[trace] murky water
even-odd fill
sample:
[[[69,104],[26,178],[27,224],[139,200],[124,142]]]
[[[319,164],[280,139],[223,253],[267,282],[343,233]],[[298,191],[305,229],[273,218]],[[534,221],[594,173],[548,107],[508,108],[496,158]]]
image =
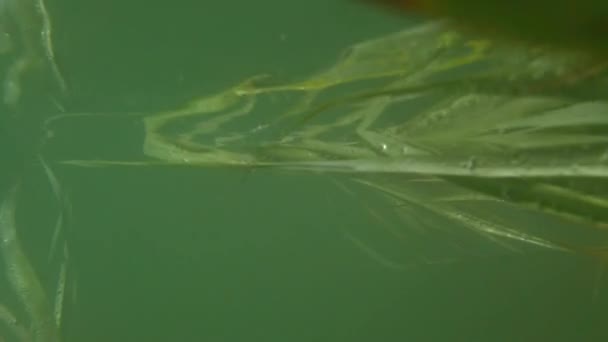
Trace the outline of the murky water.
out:
[[[61,75],[60,82],[51,64],[44,82],[24,72],[17,107],[12,100],[2,108],[0,151],[3,165],[0,180],[4,194],[18,177],[23,183],[16,212],[21,241],[51,301],[55,298],[61,255],[47,262],[58,211],[70,219],[61,238],[69,243],[69,271],[61,327],[62,341],[601,341],[608,336],[606,279],[597,281],[598,266],[587,259],[543,250],[525,254],[494,252],[446,253],[445,258],[428,260],[409,249],[389,230],[395,225],[381,220],[392,204],[366,189],[342,190],[331,176],[252,169],[177,167],[170,166],[86,168],[52,163],[59,158],[126,159],[141,153],[144,130],[138,118],[120,113],[164,110],[200,94],[219,92],[249,77],[266,73],[291,81],[331,64],[350,45],[405,28],[414,22],[353,1],[342,0],[234,2],[179,0],[167,3],[144,1],[48,1],[45,6],[53,21],[53,56]],[[20,317],[27,317],[9,283],[6,270],[0,278],[0,302]],[[47,159],[70,202],[59,202],[36,155],[44,143]],[[48,130],[40,129],[41,121],[61,113],[115,113],[106,117],[85,117],[67,120]],[[0,27],[1,69],[9,70],[16,57]],[[10,316],[0,328],[0,339],[22,342],[7,328]],[[434,248],[459,248],[457,240]],[[56,90],[65,81],[65,93]],[[24,318],[17,325],[30,327]],[[415,245],[423,251],[434,247]]]

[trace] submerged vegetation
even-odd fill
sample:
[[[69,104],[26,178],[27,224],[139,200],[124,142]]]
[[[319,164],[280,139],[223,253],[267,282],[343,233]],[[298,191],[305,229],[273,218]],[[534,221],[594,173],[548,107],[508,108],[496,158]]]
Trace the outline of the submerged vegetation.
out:
[[[402,247],[418,252],[417,238],[435,238],[438,244],[451,239],[485,244],[495,248],[518,252],[533,248],[604,258],[608,257],[608,106],[605,91],[608,87],[607,63],[577,53],[558,53],[540,48],[511,46],[455,31],[435,21],[351,46],[334,65],[301,81],[283,82],[266,75],[252,77],[229,89],[194,99],[174,109],[131,116],[141,119],[145,129],[140,158],[110,160],[66,159],[53,162],[80,167],[144,167],[154,165],[198,167],[222,167],[331,174],[340,186],[335,189],[364,189],[385,199],[385,214],[399,226],[396,235],[409,237]],[[16,341],[58,341],[68,249],[60,230],[68,213],[60,215],[51,246],[51,258],[62,258],[55,319],[46,293],[16,239],[15,206],[16,187],[5,197],[0,208],[0,239],[6,273],[29,319],[28,325],[18,324],[14,314],[0,303],[0,323],[9,327]],[[63,121],[104,115],[68,113],[46,120],[45,127],[61,135]],[[67,207],[66,199],[50,167],[42,163],[58,202]],[[378,255],[377,259],[394,268],[400,267]]]
[[[7,278],[10,287],[14,292],[21,307],[20,311],[13,311],[0,302],[0,326],[5,328],[8,335],[2,334],[2,338],[15,338],[18,342],[35,341],[59,342],[62,321],[64,298],[67,281],[68,263],[68,247],[60,228],[62,228],[64,218],[60,215],[57,221],[57,236],[61,235],[63,240],[53,240],[49,250],[53,251],[59,243],[63,252],[57,256],[51,252],[47,261],[49,266],[60,265],[55,279],[51,279],[56,283],[55,287],[51,290],[45,285],[49,285],[48,279],[42,279],[27,254],[18,234],[17,205],[19,185],[15,185],[4,198],[0,206],[0,243],[3,275]],[[3,296],[3,301],[11,297]],[[22,317],[16,313],[23,313]]]
[[[38,161],[48,180],[55,198],[62,208],[59,212],[50,244],[46,266],[58,272],[50,277],[42,277],[46,274],[37,268],[20,237],[18,226],[20,216],[17,206],[21,186],[18,180],[0,197],[0,268],[2,275],[0,279],[6,279],[6,284],[0,283],[2,293],[0,301],[0,341],[33,342],[60,342],[61,337],[64,296],[68,279],[68,245],[64,231],[69,214],[69,204],[53,171],[41,156]],[[18,112],[17,108],[23,99],[23,92],[32,76],[47,75],[58,90],[57,96],[64,95],[67,89],[64,79],[55,62],[53,47],[51,36],[52,32],[51,21],[43,0],[0,0],[0,55],[8,57],[9,61],[5,71],[2,93],[4,108],[0,124],[7,125],[8,117]],[[10,290],[16,299],[11,301]],[[5,126],[1,133],[6,133]]]
[[[401,218],[416,216],[430,228],[445,230],[446,226],[473,232],[503,246],[528,245],[564,251],[598,255],[608,240],[608,184],[605,179],[608,174],[608,103],[604,101],[607,65],[578,54],[557,54],[541,49],[505,45],[453,31],[438,23],[431,23],[352,46],[332,67],[301,81],[280,83],[267,76],[253,77],[225,91],[193,100],[176,109],[143,116],[145,131],[141,160],[64,160],[67,164],[83,166],[138,165],[179,165],[195,167],[267,168],[337,174],[342,181],[350,180],[383,194]],[[403,229],[416,229],[414,221],[408,220]],[[546,227],[539,227],[538,219],[546,219]]]

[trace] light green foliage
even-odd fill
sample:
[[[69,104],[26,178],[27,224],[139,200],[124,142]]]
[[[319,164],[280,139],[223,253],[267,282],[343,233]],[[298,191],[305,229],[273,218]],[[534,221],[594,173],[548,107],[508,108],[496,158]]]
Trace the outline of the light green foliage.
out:
[[[451,225],[469,230],[502,244],[522,243],[558,250],[577,250],[596,255],[595,247],[606,243],[608,220],[608,137],[608,104],[606,100],[606,64],[591,61],[582,55],[558,54],[540,49],[511,47],[460,34],[433,23],[358,44],[348,49],[335,65],[304,80],[280,83],[268,76],[254,77],[225,91],[195,99],[176,109],[148,115],[143,118],[146,131],[143,147],[144,158],[137,161],[64,161],[79,166],[168,164],[201,167],[265,167],[341,174],[382,194],[392,203],[395,214],[407,220],[411,215],[424,216],[425,226]],[[539,229],[538,220],[543,220],[552,229]]]

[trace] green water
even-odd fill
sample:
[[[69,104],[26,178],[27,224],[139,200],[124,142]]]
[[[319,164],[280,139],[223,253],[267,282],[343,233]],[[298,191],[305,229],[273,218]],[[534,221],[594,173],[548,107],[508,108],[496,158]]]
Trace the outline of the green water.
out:
[[[381,210],[387,204],[362,191],[359,199],[339,190],[326,177],[283,172],[159,167],[93,169],[57,166],[56,172],[71,199],[74,213],[68,238],[78,290],[70,292],[64,330],[64,341],[322,341],[604,341],[608,336],[608,295],[606,283],[595,282],[597,267],[588,260],[542,252],[524,255],[496,254],[458,258],[455,262],[424,265],[402,271],[381,264],[343,233],[352,230],[379,253],[402,261],[404,254],[366,207]],[[70,88],[69,112],[115,112],[167,108],[197,95],[221,90],[255,74],[269,73],[287,80],[308,74],[331,63],[347,46],[404,28],[412,22],[351,1],[265,1],[244,2],[178,0],[173,1],[47,1],[53,19],[56,56]],[[29,119],[7,120],[2,130],[3,189],[18,174],[28,182],[21,206],[23,240],[44,277],[56,270],[47,268],[42,251],[51,233],[54,206],[44,176],[30,157],[41,132],[33,128],[40,119],[58,111],[46,98],[38,102],[32,93],[21,115]],[[67,155],[102,159],[139,153],[143,131],[138,120],[122,119],[79,119],[56,131],[47,159]]]

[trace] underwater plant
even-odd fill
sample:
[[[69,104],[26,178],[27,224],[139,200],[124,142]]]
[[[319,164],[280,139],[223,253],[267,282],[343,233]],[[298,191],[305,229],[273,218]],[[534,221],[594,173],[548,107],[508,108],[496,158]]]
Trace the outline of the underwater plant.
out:
[[[64,235],[66,216],[69,205],[53,172],[41,157],[41,163],[52,188],[54,195],[64,208],[59,213],[49,249],[48,261],[51,266],[56,262],[59,266],[56,276],[56,286],[51,298],[38,271],[34,267],[19,237],[17,223],[17,204],[20,187],[19,183],[13,185],[0,204],[0,254],[2,258],[2,269],[7,279],[8,285],[17,298],[18,311],[14,311],[5,303],[0,303],[0,326],[5,328],[0,335],[0,339],[9,338],[8,341],[27,342],[57,342],[61,341],[61,331],[69,262],[67,242]],[[9,299],[8,295],[2,297],[3,301]],[[55,299],[52,303],[50,298]],[[56,250],[61,247],[61,251]]]
[[[67,85],[56,63],[52,39],[52,27],[50,17],[43,0],[3,0],[0,4],[0,54],[8,54],[15,57],[6,72],[3,88],[3,103],[12,107],[17,105],[22,96],[23,80],[25,75],[35,70],[49,72],[56,88],[63,94],[67,91]]]
[[[300,81],[280,81],[266,75],[252,77],[229,89],[192,100],[177,108],[156,113],[140,114],[145,131],[141,156],[120,160],[63,160],[61,163],[84,167],[169,165],[195,167],[255,168],[330,174],[350,188],[363,186],[385,198],[405,229],[441,230],[462,231],[511,250],[533,247],[604,258],[608,223],[608,196],[606,178],[608,174],[608,107],[603,90],[607,84],[606,64],[584,53],[568,52],[559,53],[543,47],[517,46],[454,30],[444,23],[431,22],[351,46],[333,66]],[[66,114],[47,121],[49,127],[62,120],[98,114]]]

